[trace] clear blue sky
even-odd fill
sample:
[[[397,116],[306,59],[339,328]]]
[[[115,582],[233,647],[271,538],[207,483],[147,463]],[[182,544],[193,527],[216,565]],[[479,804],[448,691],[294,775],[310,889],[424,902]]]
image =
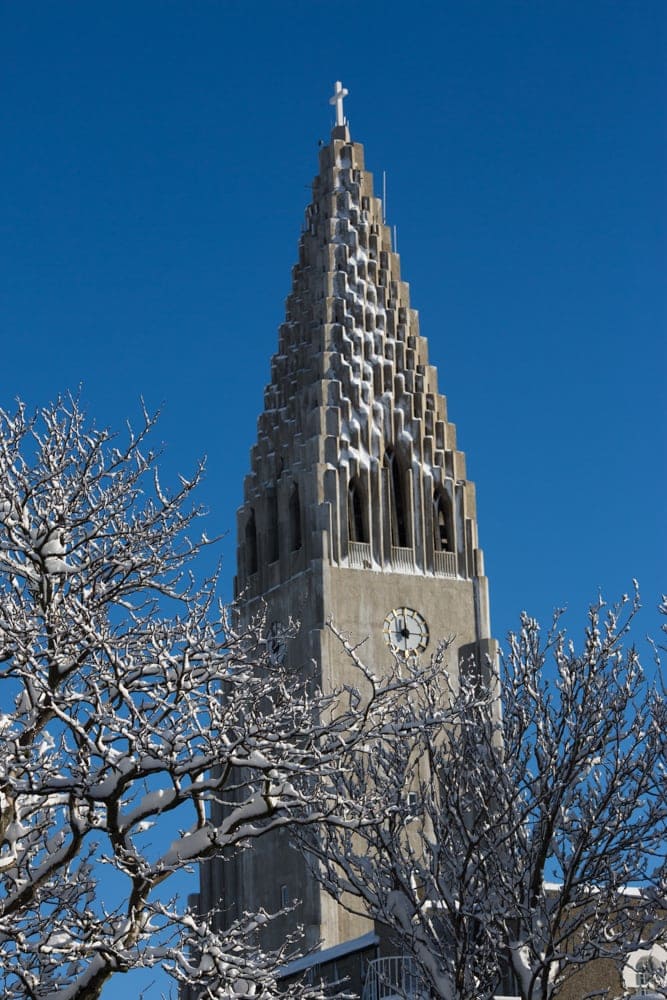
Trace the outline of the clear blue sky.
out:
[[[365,144],[368,169],[388,177],[388,222],[397,226],[403,273],[411,291],[478,494],[480,537],[490,578],[494,632],[502,636],[523,608],[546,620],[556,605],[569,604],[575,622],[599,590],[614,598],[639,578],[647,607],[641,629],[652,630],[659,591],[665,588],[665,382],[667,178],[667,6],[663,0],[554,0],[437,2],[195,2],[44,2],[0,0],[0,258],[0,404],[10,406],[18,394],[34,406],[81,384],[84,403],[96,421],[118,427],[138,414],[138,397],[163,410],[160,432],[168,475],[191,470],[198,455],[209,456],[202,498],[211,510],[209,531],[231,532],[223,547],[227,587],[233,573],[235,517],[305,208],[317,162],[318,139],[327,139],[333,116],[327,101],[335,79],[343,79],[353,138]]]

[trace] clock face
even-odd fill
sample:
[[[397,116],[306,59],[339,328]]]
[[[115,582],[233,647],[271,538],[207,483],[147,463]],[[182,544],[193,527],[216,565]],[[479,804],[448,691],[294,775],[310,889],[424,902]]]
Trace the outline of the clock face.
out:
[[[385,619],[383,627],[383,634],[386,642],[393,651],[405,656],[422,652],[428,644],[429,635],[426,621],[418,612],[409,608],[403,607],[389,612]]]

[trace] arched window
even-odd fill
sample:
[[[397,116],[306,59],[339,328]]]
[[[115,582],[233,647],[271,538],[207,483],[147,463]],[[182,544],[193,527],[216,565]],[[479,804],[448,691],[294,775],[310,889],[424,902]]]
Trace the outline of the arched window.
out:
[[[291,490],[289,501],[290,546],[291,551],[297,551],[301,549],[302,545],[301,522],[301,512],[298,485],[294,483]]]
[[[350,481],[348,488],[348,518],[349,540],[354,541],[368,543],[368,531],[366,522],[362,490],[356,477]]]
[[[453,524],[451,502],[449,497],[445,490],[439,488],[434,491],[433,506],[433,517],[434,547],[435,551],[454,552]]]
[[[247,574],[251,575],[257,572],[258,567],[257,548],[257,534],[254,510],[251,509],[250,514],[246,522],[245,529],[245,561]]]
[[[267,562],[275,562],[279,557],[279,535],[277,494],[275,489],[271,489],[268,494],[267,501],[268,514],[267,523]]]
[[[384,463],[389,472],[390,511],[392,544],[397,547],[410,547],[410,540],[408,526],[407,507],[405,493],[405,479],[404,472],[398,456],[389,448],[385,453]]]

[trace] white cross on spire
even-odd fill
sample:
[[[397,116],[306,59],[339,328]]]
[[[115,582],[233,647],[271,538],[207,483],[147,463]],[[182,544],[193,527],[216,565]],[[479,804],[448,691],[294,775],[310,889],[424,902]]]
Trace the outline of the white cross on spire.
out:
[[[336,106],[336,126],[343,126],[347,123],[343,112],[343,100],[349,93],[347,89],[343,87],[341,81],[335,81],[334,95],[330,98],[329,103]]]

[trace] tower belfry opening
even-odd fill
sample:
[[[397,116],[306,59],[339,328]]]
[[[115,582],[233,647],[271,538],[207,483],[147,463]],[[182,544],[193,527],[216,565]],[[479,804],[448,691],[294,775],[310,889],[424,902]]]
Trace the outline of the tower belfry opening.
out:
[[[447,410],[410,295],[371,172],[366,169],[363,145],[352,141],[342,105],[348,91],[337,81],[331,103],[336,109],[330,142],[322,148],[281,325],[238,517],[237,595],[243,616],[265,609],[268,622],[300,621],[300,630],[285,652],[294,664],[314,664],[315,682],[326,691],[352,680],[350,663],[325,626],[329,617],[356,641],[364,640],[364,658],[376,671],[391,661],[399,629],[384,626],[397,609],[418,623],[426,656],[445,637],[454,636],[448,651],[452,671],[473,653],[482,657],[491,647],[487,582],[478,540],[475,492]],[[305,948],[332,947],[373,934],[373,923],[338,906],[307,873],[303,859],[280,837],[262,839],[233,860],[208,863],[202,873],[201,905],[208,910],[222,905],[229,921],[249,910],[275,911],[282,896],[299,901],[290,919],[305,928]],[[268,948],[281,945],[286,927],[276,920],[269,930]]]

